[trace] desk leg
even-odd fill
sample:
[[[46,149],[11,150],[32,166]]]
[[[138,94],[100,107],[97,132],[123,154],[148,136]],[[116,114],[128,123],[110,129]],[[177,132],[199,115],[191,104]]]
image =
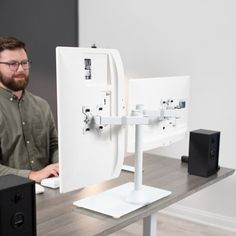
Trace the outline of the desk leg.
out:
[[[155,214],[153,214],[143,219],[143,236],[156,236],[157,234],[157,215]]]

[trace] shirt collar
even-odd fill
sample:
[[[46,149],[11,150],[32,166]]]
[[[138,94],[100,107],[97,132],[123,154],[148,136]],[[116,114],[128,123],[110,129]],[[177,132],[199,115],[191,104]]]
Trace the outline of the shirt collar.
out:
[[[13,92],[9,90],[4,88],[0,87],[0,96],[2,96],[11,101],[18,100],[18,97],[12,93]],[[25,89],[22,94],[22,96],[20,100],[24,100],[25,94]]]

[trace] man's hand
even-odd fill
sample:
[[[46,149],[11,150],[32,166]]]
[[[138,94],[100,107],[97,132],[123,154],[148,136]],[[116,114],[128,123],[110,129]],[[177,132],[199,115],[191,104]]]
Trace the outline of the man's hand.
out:
[[[29,179],[33,180],[39,183],[44,179],[49,177],[50,176],[59,176],[59,164],[57,163],[53,164],[51,164],[42,169],[38,171],[31,171],[29,175]]]

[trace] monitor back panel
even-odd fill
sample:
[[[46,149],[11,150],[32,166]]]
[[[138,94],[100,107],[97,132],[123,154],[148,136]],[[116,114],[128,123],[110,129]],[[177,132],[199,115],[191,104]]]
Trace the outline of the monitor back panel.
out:
[[[185,109],[177,109],[166,111],[170,114],[176,115],[179,118],[169,118],[162,121],[155,121],[155,117],[150,125],[144,125],[143,132],[143,150],[151,150],[163,146],[167,146],[185,137],[188,129],[188,120],[189,98],[189,83],[190,81],[189,76],[177,76],[173,77],[147,78],[129,79],[128,98],[128,109],[130,114],[133,109],[134,111],[137,104],[142,104],[145,110],[151,113],[160,112],[164,101],[173,101],[171,107],[178,107],[180,101],[185,101]],[[134,152],[135,148],[135,126],[129,126],[127,130],[127,152]]]
[[[58,114],[59,152],[60,180],[60,191],[65,192],[84,187],[88,185],[113,178],[118,177],[123,163],[124,153],[124,131],[122,127],[115,126],[97,127],[92,127],[86,121],[87,116],[93,115],[114,116],[123,115],[123,85],[124,75],[122,63],[119,54],[116,50],[66,47],[59,47],[56,49],[57,61],[57,92]]]

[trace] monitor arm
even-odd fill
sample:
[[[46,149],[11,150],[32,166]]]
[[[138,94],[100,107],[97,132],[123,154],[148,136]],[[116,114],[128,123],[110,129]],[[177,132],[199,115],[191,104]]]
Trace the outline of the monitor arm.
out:
[[[183,100],[179,100],[178,105],[173,105],[174,101],[170,99],[166,100],[161,100],[162,106],[161,111],[155,111],[145,110],[143,105],[136,105],[136,109],[131,112],[131,116],[109,116],[93,115],[88,107],[83,107],[83,112],[85,115],[85,125],[84,131],[86,132],[95,129],[101,133],[105,125],[121,125],[119,126],[135,125],[135,162],[134,185],[134,190],[130,195],[127,200],[133,203],[144,204],[148,203],[148,199],[142,190],[142,178],[143,156],[143,142],[142,138],[143,134],[143,125],[147,125],[164,120],[172,118],[178,119],[177,110],[185,108],[186,102]]]

